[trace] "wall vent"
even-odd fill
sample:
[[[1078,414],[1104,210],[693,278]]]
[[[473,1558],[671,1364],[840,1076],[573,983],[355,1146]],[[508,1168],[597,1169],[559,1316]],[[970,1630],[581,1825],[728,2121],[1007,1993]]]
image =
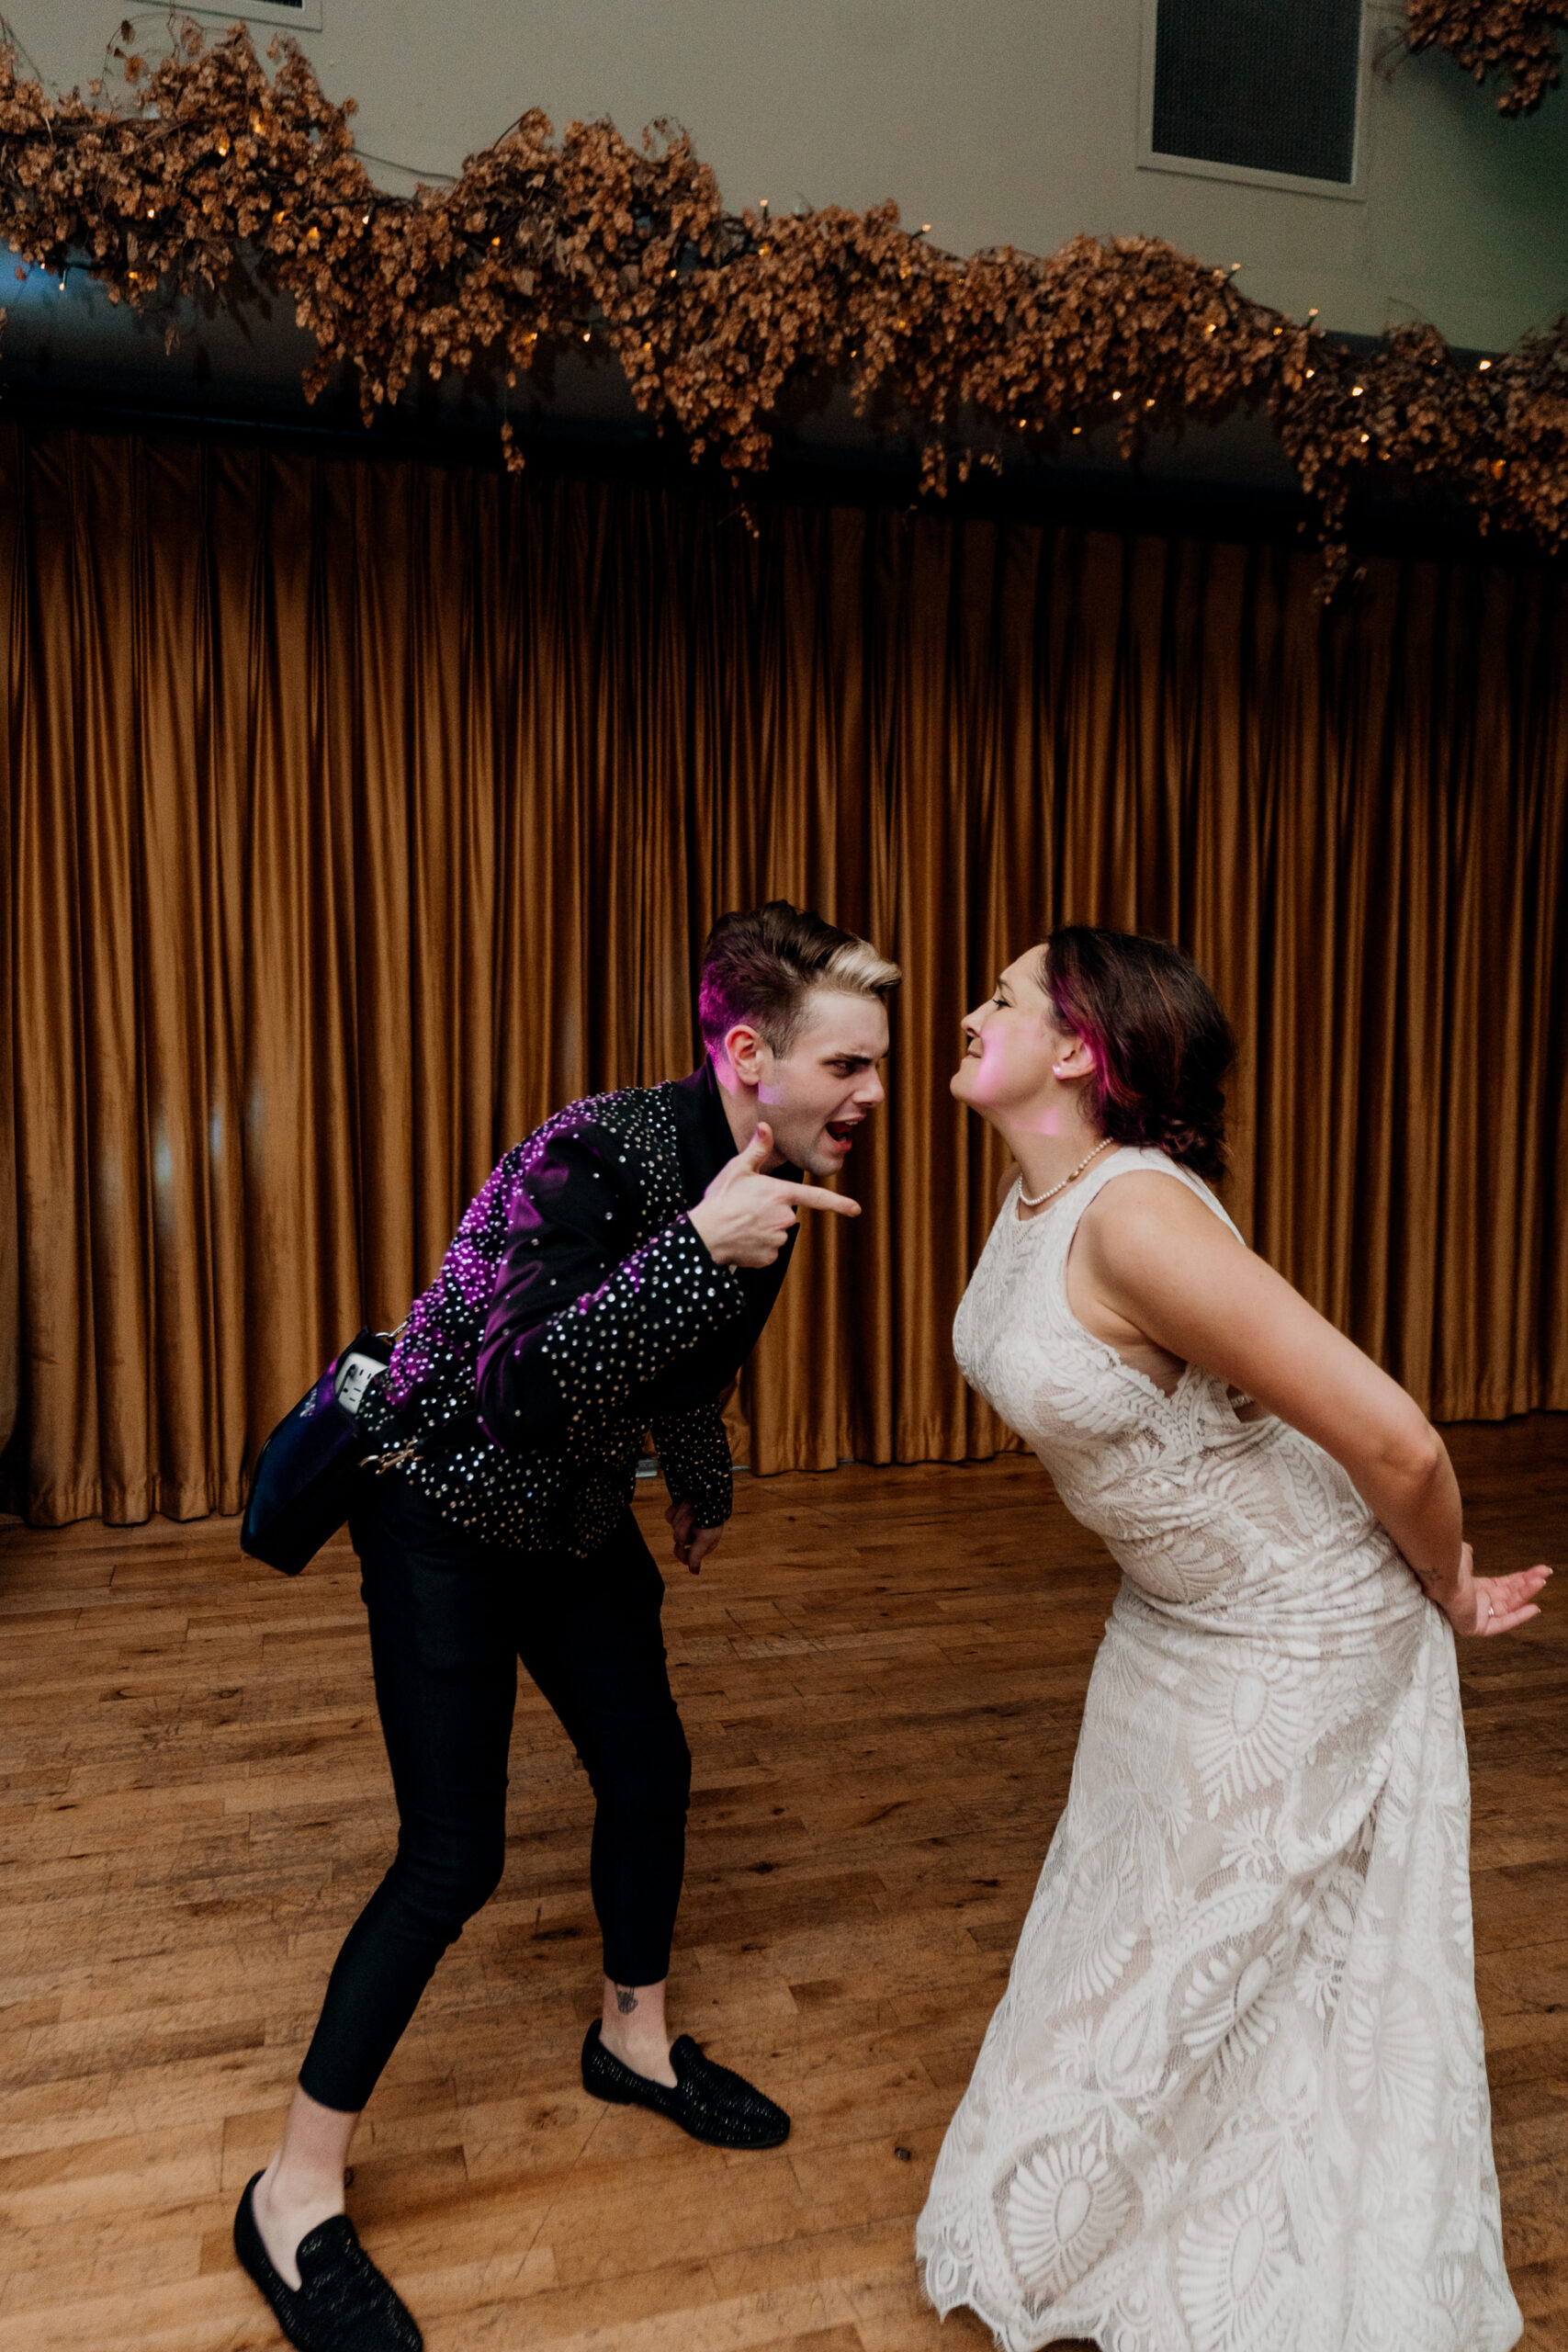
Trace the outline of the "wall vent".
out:
[[[1362,0],[1157,0],[1151,144],[1156,155],[1349,185],[1355,175]]]

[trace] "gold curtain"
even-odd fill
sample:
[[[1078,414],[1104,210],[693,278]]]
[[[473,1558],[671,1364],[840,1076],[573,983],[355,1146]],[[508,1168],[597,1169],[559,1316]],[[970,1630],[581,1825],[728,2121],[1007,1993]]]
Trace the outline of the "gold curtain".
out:
[[[1568,1408],[1568,609],[1547,571],[1381,561],[1344,614],[1320,614],[1311,554],[822,506],[762,504],[755,530],[705,495],[14,428],[0,434],[0,568],[8,665],[0,780],[10,1021],[0,1025],[0,1435],[14,1417],[8,1494],[37,1522],[235,1510],[258,1442],[362,1317],[390,1324],[433,1272],[464,1205],[503,1148],[570,1097],[690,1068],[696,955],[717,911],[780,893],[865,933],[905,963],[887,1113],[848,1178],[870,1212],[852,1229],[815,1220],[739,1400],[737,1451],[758,1468],[980,1455],[1004,1440],[952,1367],[950,1318],[988,1221],[996,1159],[947,1096],[958,1018],[1010,956],[1061,919],[1143,926],[1182,940],[1211,972],[1242,1036],[1231,1207],[1260,1249],[1441,1418]]]

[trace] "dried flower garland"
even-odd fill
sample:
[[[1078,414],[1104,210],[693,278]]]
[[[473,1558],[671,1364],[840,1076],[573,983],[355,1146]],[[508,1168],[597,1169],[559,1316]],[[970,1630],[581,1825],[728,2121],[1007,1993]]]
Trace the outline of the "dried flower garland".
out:
[[[1533,112],[1561,78],[1562,56],[1552,28],[1568,26],[1568,0],[1409,0],[1404,41],[1412,51],[1436,47],[1449,53],[1479,83],[1496,72],[1509,74],[1509,85],[1497,99],[1499,110],[1511,116]]]
[[[1003,248],[960,260],[899,228],[897,210],[726,213],[713,175],[679,132],[631,147],[609,124],[572,125],[560,140],[531,111],[446,187],[393,198],[377,191],[352,147],[352,106],[329,103],[298,45],[283,41],[270,77],[239,26],[211,47],[188,21],[156,65],[120,51],[130,103],[109,103],[100,84],[53,103],[0,49],[0,232],[20,256],[53,271],[84,261],[111,296],[143,309],[205,288],[281,290],[320,346],[305,389],[314,398],[339,363],[356,370],[367,418],[419,371],[500,365],[511,381],[579,337],[611,347],[640,407],[739,475],[768,463],[771,418],[788,388],[848,379],[862,412],[919,435],[927,489],[1013,445],[1045,450],[1109,421],[1130,455],[1147,431],[1262,409],[1337,542],[1349,495],[1370,474],[1420,482],[1554,551],[1568,544],[1568,319],[1495,363],[1461,363],[1431,328],[1402,328],[1368,357],[1240,294],[1232,272],[1202,266],[1153,238],[1077,239],[1045,259]],[[503,424],[509,464],[523,462]]]

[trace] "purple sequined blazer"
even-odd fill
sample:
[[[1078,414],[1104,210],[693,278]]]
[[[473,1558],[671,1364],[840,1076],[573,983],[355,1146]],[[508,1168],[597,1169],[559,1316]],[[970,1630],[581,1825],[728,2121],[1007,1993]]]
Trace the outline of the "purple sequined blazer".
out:
[[[631,1498],[638,1453],[650,1428],[671,1498],[692,1501],[700,1525],[720,1525],[732,1510],[730,1459],[718,1401],[759,1336],[781,1284],[795,1235],[771,1268],[718,1268],[686,1215],[735,1149],[716,1083],[707,1064],[687,1080],[592,1097],[567,1107],[505,1155],[467,1212],[433,1285],[416,1301],[388,1370],[369,1389],[358,1423],[379,1453],[416,1442],[403,1473],[443,1512],[480,1543],[586,1555],[606,1538]]]

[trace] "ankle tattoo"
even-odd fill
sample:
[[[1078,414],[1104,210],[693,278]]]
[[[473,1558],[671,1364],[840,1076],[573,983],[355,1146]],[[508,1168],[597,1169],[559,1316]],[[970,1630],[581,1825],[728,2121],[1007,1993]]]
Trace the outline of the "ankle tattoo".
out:
[[[633,1986],[618,1984],[615,1986],[617,2009],[620,2015],[628,2016],[637,2008],[637,1992]]]

